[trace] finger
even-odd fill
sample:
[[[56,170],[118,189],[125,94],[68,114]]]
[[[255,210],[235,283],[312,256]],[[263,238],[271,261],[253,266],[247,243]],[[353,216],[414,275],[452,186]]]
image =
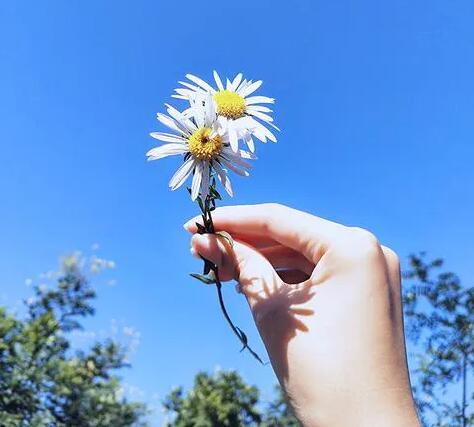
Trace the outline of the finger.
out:
[[[393,289],[396,291],[397,295],[399,295],[401,291],[400,286],[401,288],[401,280],[400,263],[398,255],[391,249],[385,246],[381,245],[382,251],[383,251],[386,262],[389,279]]]
[[[242,233],[232,233],[232,237],[236,240],[246,243],[255,248],[258,249],[277,246],[281,246],[281,244],[273,239],[262,236],[258,236],[250,234]]]
[[[313,270],[315,265],[309,261],[306,257],[292,249],[280,245],[271,247],[259,249],[259,252],[266,257],[275,269],[290,269],[299,270],[309,275],[310,275]]]
[[[340,225],[282,205],[274,204],[262,204],[264,205],[232,206],[218,208],[213,213],[214,226],[219,230],[224,230],[232,234],[243,230],[247,233],[272,239],[284,245],[302,253],[310,260],[316,264],[327,248],[333,237],[339,233],[344,227]],[[197,232],[195,222],[201,220],[197,216],[186,223],[185,228],[191,232]]]
[[[239,282],[241,291],[245,294],[252,309],[257,302],[259,297],[262,297],[268,293],[268,289],[280,286],[282,283],[272,266],[265,257],[253,248],[239,241],[234,241],[233,247],[225,243],[215,235],[203,235],[195,234],[192,239],[192,246],[195,252],[217,265],[220,279],[223,281],[234,279]]]

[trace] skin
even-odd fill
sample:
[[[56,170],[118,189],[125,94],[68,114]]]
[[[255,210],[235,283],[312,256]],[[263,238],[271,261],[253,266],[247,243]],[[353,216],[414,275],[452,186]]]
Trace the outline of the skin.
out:
[[[237,280],[239,289],[245,296],[275,372],[301,424],[306,427],[371,426],[420,426],[412,396],[407,366],[400,291],[400,269],[398,257],[392,250],[380,244],[374,235],[363,229],[345,226],[278,204],[222,207],[213,212],[215,229],[228,231],[234,238],[233,248],[222,237],[195,234],[198,216],[184,225],[192,233],[191,250],[194,255],[201,255],[217,264],[221,281]]]

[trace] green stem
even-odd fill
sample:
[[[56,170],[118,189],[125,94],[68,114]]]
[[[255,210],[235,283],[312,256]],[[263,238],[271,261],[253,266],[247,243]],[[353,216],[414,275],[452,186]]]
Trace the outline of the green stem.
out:
[[[259,356],[248,344],[247,338],[243,331],[233,323],[226,309],[223,297],[222,286],[219,276],[218,266],[201,256],[204,262],[204,275],[211,271],[214,273],[215,282],[218,296],[219,304],[222,312],[226,321],[235,335],[237,336],[243,347],[241,351],[247,349],[253,357],[263,364],[262,360]],[[215,230],[211,210],[211,202],[214,210],[215,204],[215,198],[210,194],[205,201],[201,200],[200,205],[202,213],[203,227],[200,233],[215,234]]]

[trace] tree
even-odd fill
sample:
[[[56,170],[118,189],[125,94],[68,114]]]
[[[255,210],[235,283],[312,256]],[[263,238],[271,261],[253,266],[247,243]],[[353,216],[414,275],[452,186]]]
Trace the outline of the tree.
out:
[[[146,410],[143,404],[128,401],[120,395],[120,380],[114,372],[126,366],[124,348],[111,340],[96,343],[89,350],[72,350],[68,333],[81,328],[80,319],[95,314],[91,302],[95,297],[95,293],[84,274],[80,261],[77,256],[65,257],[55,288],[48,290],[39,285],[34,287],[35,297],[26,302],[27,312],[24,318],[11,314],[4,308],[0,308],[0,426],[6,427],[32,426],[36,427],[113,426],[119,427],[144,425],[143,418]]]
[[[443,266],[443,261],[439,259],[427,262],[423,254],[410,256],[410,269],[403,275],[410,282],[404,290],[404,309],[407,322],[407,335],[414,343],[416,367],[414,371],[417,381],[414,389],[419,409],[425,423],[433,421],[438,427],[447,426],[474,426],[474,411],[472,407],[474,393],[468,394],[468,385],[473,378],[474,366],[474,287],[463,287],[455,274],[450,272],[441,272],[435,275],[435,271]]]
[[[219,371],[212,375],[202,372],[198,373],[195,378],[193,388],[186,394],[181,386],[174,390],[168,395],[163,403],[165,410],[170,417],[166,427],[239,427],[243,426],[276,427],[288,427],[299,426],[284,399],[282,391],[280,391],[275,401],[265,406],[260,401],[260,393],[256,387],[248,385],[236,371]]]

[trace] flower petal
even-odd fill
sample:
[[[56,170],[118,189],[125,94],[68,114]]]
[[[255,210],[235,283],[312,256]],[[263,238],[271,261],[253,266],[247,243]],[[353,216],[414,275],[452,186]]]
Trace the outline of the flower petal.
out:
[[[256,111],[248,111],[248,115],[249,114],[260,119],[260,120],[264,121],[268,123],[273,121],[273,118],[270,116],[266,114]]]
[[[186,136],[190,134],[189,133],[187,129],[182,125],[170,117],[166,116],[166,115],[161,113],[157,113],[157,119],[164,125],[176,131],[181,134]]]
[[[184,127],[191,133],[196,130],[196,126],[191,121],[175,108],[169,104],[165,104],[168,113],[172,118],[178,122]]]
[[[245,170],[239,168],[234,165],[229,161],[223,157],[221,155],[220,159],[224,164],[226,166],[231,170],[237,174],[241,176],[245,176],[245,177],[249,176],[249,173]]]
[[[161,146],[153,148],[146,153],[147,158],[149,161],[156,160],[169,156],[174,155],[183,154],[189,151],[187,145],[180,143],[171,143],[169,144],[165,144]]]
[[[238,140],[236,130],[234,129],[232,121],[228,121],[228,125],[227,128],[229,139],[230,145],[233,151],[237,153],[238,147]]]
[[[265,113],[270,113],[274,111],[269,108],[264,106],[258,105],[251,105],[246,108],[247,112],[253,111],[257,111]]]
[[[167,142],[184,143],[186,142],[186,139],[180,136],[173,134],[166,133],[160,132],[154,132],[150,133],[150,136],[156,139]]]
[[[241,74],[243,73],[238,73],[235,77],[233,81],[232,82],[232,89],[234,92],[238,89],[237,88],[242,80],[243,75]]]
[[[186,78],[187,78],[202,88],[207,92],[208,91],[212,93],[216,92],[215,91],[208,83],[198,77],[191,74],[186,74]]]
[[[209,161],[203,161],[202,164],[203,167],[201,185],[201,195],[203,203],[206,201],[207,196],[209,192]]]
[[[195,162],[194,158],[190,158],[182,164],[180,168],[176,172],[171,179],[169,183],[169,187],[174,190],[180,187],[185,181],[191,173],[194,167],[196,162]]]
[[[213,74],[214,78],[216,83],[219,90],[224,90],[224,86],[221,79],[220,78],[219,74],[214,69]]]
[[[241,89],[240,96],[244,98],[256,91],[262,84],[263,82],[260,80],[257,81],[251,84],[242,90]]]
[[[183,81],[179,81],[180,84],[195,92],[202,93],[206,93],[206,91],[199,87]]]
[[[191,187],[191,198],[194,202],[196,200],[199,194],[200,187],[202,179],[202,175],[203,169],[202,162],[198,161],[197,160],[196,165],[194,170],[194,174]]]
[[[272,103],[272,105],[275,101],[274,98],[271,98],[263,96],[253,96],[245,99],[247,105],[251,105],[261,103]]]
[[[212,164],[213,168],[214,168],[218,175],[218,178],[221,183],[227,192],[232,198],[233,196],[233,191],[230,179],[229,178],[226,173],[221,166],[218,161],[213,161]]]

